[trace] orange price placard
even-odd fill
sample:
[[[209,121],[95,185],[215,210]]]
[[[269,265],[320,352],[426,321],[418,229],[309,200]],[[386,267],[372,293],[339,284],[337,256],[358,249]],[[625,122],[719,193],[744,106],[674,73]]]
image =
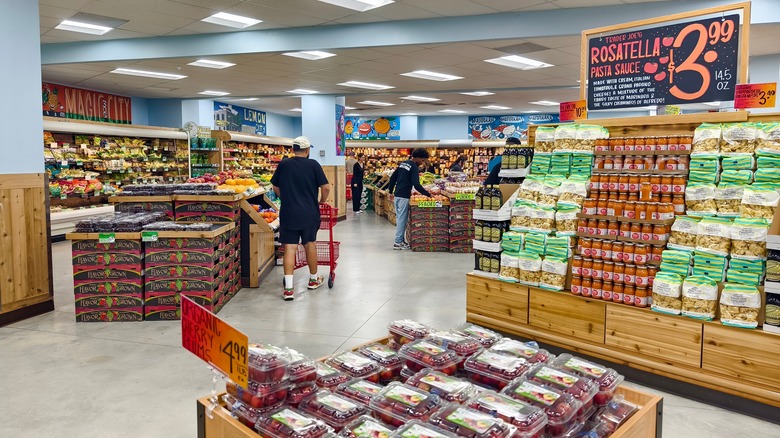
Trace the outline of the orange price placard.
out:
[[[233,381],[243,387],[247,387],[248,375],[248,337],[220,319],[215,315],[186,296],[182,296],[181,305],[182,337],[182,346],[229,377]]]
[[[734,108],[738,109],[757,108],[774,108],[776,104],[776,93],[777,83],[771,83],[747,84],[736,84],[734,100]]]
[[[564,102],[560,104],[560,122],[587,118],[587,100],[577,100],[579,101]]]

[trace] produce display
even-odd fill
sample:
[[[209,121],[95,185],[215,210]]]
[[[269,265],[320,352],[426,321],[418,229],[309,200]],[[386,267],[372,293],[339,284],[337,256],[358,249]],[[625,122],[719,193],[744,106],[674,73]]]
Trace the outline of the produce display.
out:
[[[332,388],[349,381],[352,379],[350,376],[324,363],[317,362],[317,373],[316,384],[323,388]]]
[[[326,390],[322,390],[312,396],[305,399],[299,404],[298,409],[305,413],[311,414],[323,420],[337,432],[344,428],[346,425],[355,420],[366,412],[366,407],[343,397]]]
[[[291,155],[291,148],[286,146],[232,141],[227,141],[222,143],[222,149],[224,166],[224,170],[241,170],[248,171],[254,174],[272,174],[275,170],[279,162],[285,157]]]
[[[447,401],[454,402],[463,403],[476,394],[476,389],[474,385],[455,377],[427,368],[410,377],[406,380],[406,384],[413,386],[436,395]]]
[[[389,344],[390,347],[395,347],[396,350],[403,345],[428,336],[432,330],[431,328],[419,322],[411,320],[406,319],[402,320],[396,320],[389,324],[388,329],[390,337],[393,343]]]
[[[394,430],[370,416],[364,415],[353,421],[349,424],[345,426],[339,434],[339,436],[346,438],[389,438],[393,431]]]
[[[318,438],[324,436],[332,431],[325,422],[307,414],[285,406],[268,412],[261,415],[255,425],[256,431],[263,436],[278,438]]]
[[[503,152],[503,148],[485,147],[472,147],[470,148],[426,148],[430,156],[429,161],[434,168],[436,175],[449,175],[449,168],[461,154],[466,156],[466,162],[463,166],[465,173],[473,177],[486,177],[489,173],[487,167],[490,159]],[[393,171],[399,163],[408,159],[411,154],[412,149],[404,148],[381,148],[360,147],[356,148],[348,148],[348,151],[354,152],[355,155],[362,154],[366,155],[365,173],[378,173],[388,170]]]
[[[478,411],[484,412],[501,419],[517,428],[517,436],[532,438],[538,438],[542,436],[545,428],[549,421],[547,415],[543,409],[488,390],[483,392],[469,400],[464,404],[467,406]]]
[[[360,348],[358,352],[380,364],[383,368],[380,372],[380,381],[386,383],[395,379],[400,375],[401,368],[403,367],[403,360],[394,350],[383,344],[378,343],[374,343]]]
[[[408,385],[397,382],[392,382],[371,400],[370,408],[374,416],[391,426],[399,427],[412,420],[418,420],[427,421],[433,413],[443,405],[443,401],[437,396]]]
[[[351,351],[347,351],[331,356],[325,363],[336,369],[349,375],[354,378],[361,378],[375,383],[379,382],[379,375],[382,368],[378,363],[364,356]]]
[[[161,213],[115,213],[115,214],[91,218],[78,221],[75,226],[75,232],[80,233],[121,232],[137,232],[142,230],[145,226],[165,219],[165,215]]]
[[[553,357],[547,350],[539,348],[531,343],[526,343],[508,338],[503,338],[489,348],[492,351],[525,359],[527,361],[532,364],[539,363],[546,363]]]
[[[500,390],[509,384],[510,381],[520,376],[531,368],[531,364],[525,360],[521,358],[489,350],[485,350],[470,357],[466,361],[464,366],[469,379],[476,383],[495,389]]]
[[[338,385],[333,391],[338,394],[351,399],[366,406],[370,403],[371,399],[383,389],[383,386],[372,382],[360,379],[355,379]]]
[[[485,413],[467,408],[455,403],[453,403],[442,408],[431,418],[429,422],[434,425],[464,438],[507,438],[513,436],[515,428],[502,420]]]
[[[405,360],[405,365],[412,371],[418,372],[424,369],[429,368],[443,373],[449,375],[453,375],[457,372],[458,364],[462,360],[455,352],[431,342],[430,337],[403,345],[399,351],[399,356]]]
[[[545,429],[548,436],[555,437],[561,437],[583,425],[578,423],[577,414],[583,405],[570,395],[548,387],[521,378],[514,381],[504,389],[503,393],[519,401],[544,409],[549,421]]]

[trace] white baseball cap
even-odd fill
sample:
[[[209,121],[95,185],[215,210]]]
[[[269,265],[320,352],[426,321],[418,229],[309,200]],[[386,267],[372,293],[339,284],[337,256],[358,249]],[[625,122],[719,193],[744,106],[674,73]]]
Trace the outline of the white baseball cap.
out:
[[[310,142],[308,138],[304,136],[298,136],[300,137],[296,137],[293,141],[293,146],[297,146],[301,149],[309,149],[311,146]]]

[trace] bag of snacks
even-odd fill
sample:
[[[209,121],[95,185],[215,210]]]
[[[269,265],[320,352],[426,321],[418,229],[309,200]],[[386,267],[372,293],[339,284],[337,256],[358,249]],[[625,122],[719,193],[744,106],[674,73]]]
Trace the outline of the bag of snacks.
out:
[[[721,134],[721,126],[718,124],[704,123],[695,129],[694,133],[694,137],[692,145],[692,154],[703,153],[718,153],[720,148]]]
[[[758,168],[754,173],[754,181],[759,184],[764,183],[771,183],[775,182],[780,181],[780,168]]]
[[[681,275],[661,271],[656,274],[653,284],[652,295],[652,302],[651,306],[652,310],[664,313],[680,315],[682,307],[682,302],[680,298],[683,279]]]
[[[545,253],[546,243],[547,234],[536,232],[530,232],[526,234],[524,247],[525,251],[529,251],[541,255]]]
[[[518,264],[519,268],[518,275],[518,281],[522,284],[530,286],[539,286],[541,274],[542,259],[539,254],[526,250],[518,253]]]
[[[498,279],[507,282],[517,282],[519,279],[519,262],[517,253],[506,251],[501,253],[501,262]]]
[[[568,236],[547,236],[546,238],[544,255],[554,258],[559,258],[568,259],[570,252],[570,248],[571,238]]]
[[[559,209],[563,206],[574,206],[579,208],[582,207],[583,201],[587,197],[588,181],[586,178],[576,177],[573,176],[561,183],[559,190],[559,195],[557,205]]]
[[[578,222],[577,215],[580,211],[579,207],[572,205],[561,205],[559,204],[557,212],[555,214],[555,219],[556,221],[555,226],[557,234],[569,236],[576,234]]]
[[[539,153],[535,151],[531,165],[531,175],[529,176],[545,175],[549,172],[551,164],[552,153],[550,152]]]
[[[761,305],[761,297],[759,291],[754,287],[743,285],[728,283],[724,285],[720,300],[720,319],[722,324],[732,326],[746,328],[756,328],[758,325],[758,316]]]
[[[554,151],[570,152],[576,150],[577,136],[577,125],[573,124],[561,124],[556,127],[554,136],[555,142]]]
[[[725,256],[729,254],[731,246],[731,240],[730,236],[731,228],[731,222],[729,218],[709,217],[704,217],[698,225],[696,244],[696,250],[718,255]]]
[[[771,151],[772,152],[780,152],[780,122],[771,122],[769,123],[764,123],[760,125],[758,130],[757,149],[756,147],[757,152]]]
[[[759,274],[751,272],[746,272],[733,269],[728,269],[726,276],[726,281],[733,283],[751,286],[755,287],[761,285],[762,276]]]
[[[682,290],[682,314],[689,317],[706,320],[711,320],[715,318],[717,310],[718,300],[718,283],[713,279],[706,276],[694,276],[686,277],[683,283]]]
[[[758,134],[755,123],[747,122],[742,123],[731,123],[723,125],[722,134],[723,140],[720,145],[720,152],[724,154],[739,153],[754,153],[756,148]]]
[[[549,126],[541,126],[536,129],[535,134],[535,141],[534,145],[535,153],[543,152],[553,152],[555,145],[555,136],[556,128]]]
[[[687,214],[695,216],[704,216],[717,214],[717,206],[715,202],[715,190],[716,186],[714,184],[696,183],[691,183],[686,188],[685,195]]]
[[[723,170],[753,170],[755,167],[755,160],[752,154],[732,154],[734,155],[723,156],[721,166]]]
[[[603,127],[598,125],[578,125],[576,133],[576,142],[574,148],[575,150],[585,152],[593,152],[595,148],[596,142],[599,139],[604,139],[609,138],[609,131]]]
[[[690,265],[692,255],[689,251],[668,249],[662,252],[662,262],[667,263],[671,263],[681,265]]]
[[[555,208],[551,206],[536,206],[531,208],[530,215],[530,229],[533,230],[545,232],[550,232],[554,230],[555,224]]]
[[[536,204],[532,202],[518,199],[512,209],[510,224],[510,229],[514,231],[526,231],[530,226],[530,216],[532,207]]]
[[[717,215],[724,217],[735,217],[739,215],[739,211],[743,195],[745,185],[738,183],[726,183],[722,182],[715,188],[715,201],[717,208]]]
[[[532,202],[536,202],[543,187],[544,178],[537,175],[530,175],[522,182],[517,198],[519,200],[524,200]]]
[[[711,184],[715,184],[718,182],[719,172],[712,172],[696,170],[691,170],[689,173],[689,183]]]
[[[550,169],[550,174],[556,174],[555,177],[559,178],[566,175],[570,172],[571,160],[571,153],[565,152],[557,151],[552,154]]]
[[[707,173],[717,173],[720,169],[720,162],[718,154],[706,153],[691,156],[689,165],[690,171],[699,171]]]
[[[691,250],[695,249],[696,245],[698,230],[698,219],[688,216],[678,216],[672,226],[670,236],[667,247],[675,249]]]
[[[765,219],[757,218],[736,218],[733,223],[731,229],[731,237],[732,241],[731,256],[746,259],[765,259],[767,254],[766,243],[769,225]]]
[[[548,207],[555,207],[558,201],[559,191],[562,179],[559,177],[548,176],[543,183],[536,202],[538,205]]]
[[[752,183],[753,179],[753,172],[750,170],[725,170],[721,173],[720,182],[723,183],[737,183],[745,185]]]
[[[755,184],[745,187],[743,194],[742,202],[740,208],[740,216],[748,218],[763,218],[770,221],[774,218],[775,209],[780,201],[780,194],[771,186],[767,184]]]
[[[568,258],[563,258],[546,257],[542,262],[541,270],[542,270],[539,283],[539,287],[554,290],[564,290],[565,286],[566,277],[568,269]]]

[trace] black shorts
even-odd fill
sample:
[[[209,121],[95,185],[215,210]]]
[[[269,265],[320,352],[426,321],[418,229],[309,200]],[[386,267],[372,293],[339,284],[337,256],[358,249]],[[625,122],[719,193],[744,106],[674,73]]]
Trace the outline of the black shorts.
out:
[[[288,230],[281,227],[279,231],[279,241],[283,244],[305,244],[316,241],[319,224],[307,230]]]

